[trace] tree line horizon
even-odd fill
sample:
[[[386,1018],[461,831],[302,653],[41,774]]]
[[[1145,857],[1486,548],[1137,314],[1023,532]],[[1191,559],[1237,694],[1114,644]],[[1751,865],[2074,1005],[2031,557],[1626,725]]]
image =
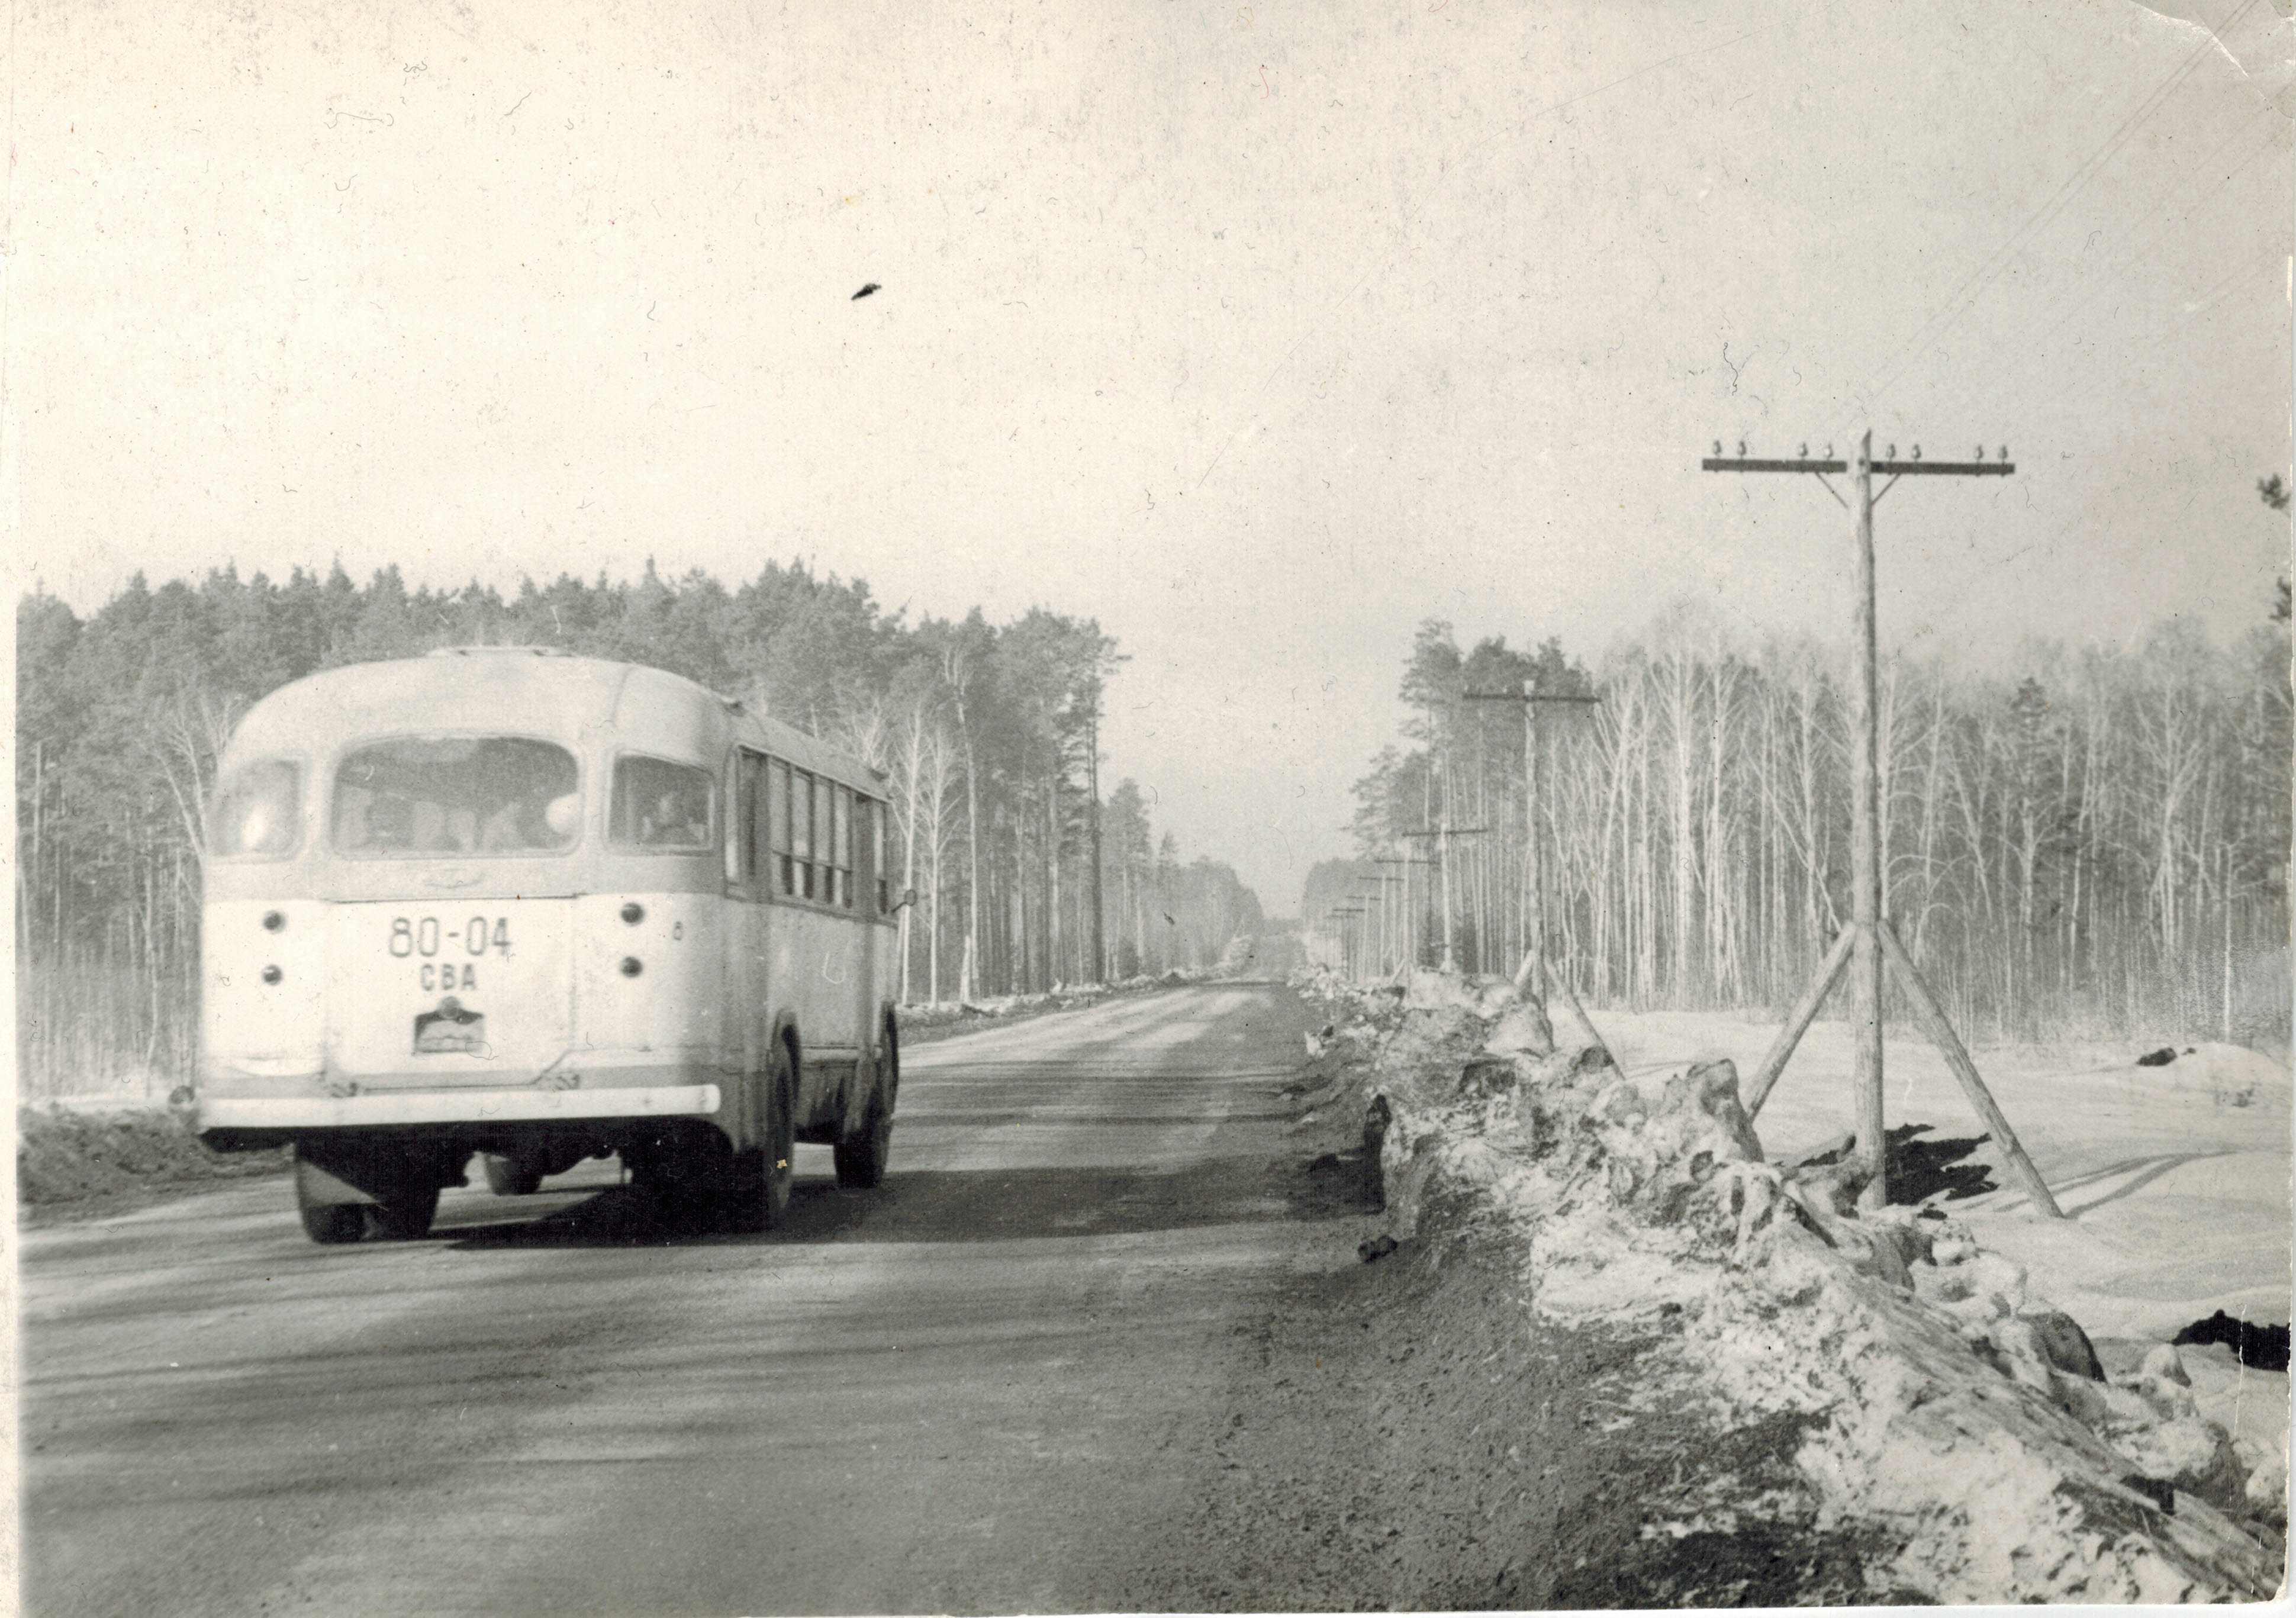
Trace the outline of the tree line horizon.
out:
[[[1201,855],[1183,864],[1175,838],[1152,827],[1143,788],[1125,779],[1098,804],[1098,873],[1105,961],[1093,960],[1095,755],[1103,690],[1123,659],[1096,623],[1037,609],[996,625],[977,607],[957,620],[883,610],[865,584],[768,561],[753,580],[731,589],[700,568],[665,581],[649,561],[635,581],[526,580],[508,597],[489,586],[408,590],[395,566],[357,585],[338,562],[324,576],[298,567],[283,584],[228,567],[152,587],[141,572],[85,619],[44,591],[20,596],[17,614],[17,1004],[22,1094],[54,1093],[137,1073],[152,1081],[189,1076],[195,1039],[201,865],[215,758],[241,714],[267,692],[320,669],[464,644],[532,644],[668,669],[849,751],[888,775],[895,883],[919,894],[901,915],[902,1001],[935,1003],[1210,965],[1266,925],[1259,900],[1227,865]]]
[[[1553,637],[1528,652],[1493,636],[1463,650],[1447,621],[1422,624],[1398,690],[1410,716],[1354,788],[1356,858],[1318,864],[1308,878],[1301,920],[1331,961],[1363,977],[1441,959],[1441,860],[1448,859],[1454,938],[1464,969],[1510,973],[1527,949],[1524,724],[1518,705],[1466,700],[1468,692],[1521,691],[1600,699],[1544,709],[1538,721],[1538,820],[1549,952],[1580,994],[1606,1006],[1784,1009],[1806,985],[1849,914],[1850,825],[1846,655],[1805,634],[1749,644],[1686,599],[1587,670]],[[2291,647],[2286,580],[2234,646],[2219,647],[2191,622],[2165,620],[2133,649],[2027,643],[2006,677],[1954,672],[1939,658],[1884,658],[1879,695],[1885,911],[1963,1027],[2001,1038],[2132,1034],[2287,1045],[2290,1032]]]

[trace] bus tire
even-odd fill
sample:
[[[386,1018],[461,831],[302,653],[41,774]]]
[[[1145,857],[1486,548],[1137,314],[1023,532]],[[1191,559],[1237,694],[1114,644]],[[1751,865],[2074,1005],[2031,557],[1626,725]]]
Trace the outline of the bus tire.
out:
[[[375,1212],[379,1234],[386,1239],[412,1240],[427,1236],[433,1222],[441,1190],[438,1184],[411,1182],[392,1188],[388,1197],[376,1204]]]
[[[365,1205],[357,1204],[321,1204],[303,1205],[299,1210],[300,1220],[308,1238],[318,1245],[345,1245],[359,1241],[366,1233]]]
[[[359,1241],[367,1234],[369,1205],[357,1188],[329,1171],[324,1149],[308,1141],[297,1144],[294,1152],[294,1180],[298,1210],[306,1235],[320,1245],[347,1245]]]
[[[762,1154],[762,1185],[759,1204],[762,1228],[771,1231],[787,1224],[792,1187],[795,1138],[796,1072],[790,1046],[784,1039],[773,1042],[767,1081],[766,1139]]]
[[[522,1165],[518,1159],[488,1152],[483,1156],[484,1168],[489,1189],[496,1196],[511,1197],[532,1195],[537,1191],[544,1177],[541,1172]]]
[[[786,1224],[793,1178],[795,1077],[787,1042],[775,1039],[766,1079],[764,1140],[734,1156],[725,1222],[731,1230],[754,1233],[775,1230]]]
[[[862,1131],[850,1140],[840,1139],[832,1146],[837,1182],[843,1189],[871,1189],[882,1185],[888,1162],[892,1120],[882,1080],[874,1084]]]

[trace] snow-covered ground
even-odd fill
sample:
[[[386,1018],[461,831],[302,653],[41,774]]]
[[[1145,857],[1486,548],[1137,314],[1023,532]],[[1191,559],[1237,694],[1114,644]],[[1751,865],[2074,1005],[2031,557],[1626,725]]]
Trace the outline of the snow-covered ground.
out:
[[[1700,1407],[1718,1433],[1792,1425],[1792,1482],[1769,1491],[1719,1474],[1700,1484],[1732,1517],[1787,1530],[1854,1526],[1861,1589],[1941,1601],[2259,1599],[2281,1581],[2286,1503],[2287,1374],[2237,1365],[2226,1348],[2164,1346],[2181,1327],[2223,1311],[2256,1323],[2288,1318],[2291,1233],[2290,1078],[2279,1063],[2231,1048],[2200,1047],[2160,1067],[2138,1067],[2136,1050],[1980,1049],[1978,1064],[2070,1217],[2050,1220],[2027,1205],[1939,1057],[1908,1039],[1889,1050],[1892,1209],[1858,1214],[1855,1168],[1797,1160],[1847,1135],[1851,1048],[1840,1021],[1816,1029],[1751,1129],[1740,1085],[1774,1039],[1775,1024],[1741,1017],[1595,1013],[1598,1043],[1556,1026],[1553,1050],[1536,1007],[1512,1005],[1505,983],[1417,973],[1398,999],[1369,993],[1337,997],[1339,1060],[1361,1049],[1379,1139],[1385,1229],[1365,1256],[1402,1249],[1433,1208],[1437,1241],[1484,1218],[1520,1242],[1529,1313],[1550,1325],[1616,1330],[1641,1344],[1633,1411]],[[1648,1500],[1644,1534],[1701,1532],[1713,1513],[1660,1489]]]
[[[2058,1222],[2034,1213],[1991,1140],[1972,1148],[1961,1165],[1984,1164],[1994,1189],[1950,1197],[1948,1206],[1990,1248],[2027,1267],[2031,1287],[2080,1322],[2109,1361],[2113,1341],[2159,1343],[2218,1310],[2259,1323],[2290,1321],[2292,1289],[2292,1074],[2288,1066],[2242,1048],[2194,1042],[2166,1066],[2136,1066],[2141,1046],[2011,1045],[1972,1049],[1978,1069],[2068,1218]],[[1766,1152],[1775,1157],[1811,1148],[1849,1132],[1854,1120],[1851,1038],[1846,1022],[1822,1019],[1807,1034],[1754,1123]],[[1673,1069],[1696,1060],[1728,1057],[1750,1082],[1779,1025],[1735,1012],[1589,1013],[1622,1067],[1630,1075]],[[2269,1451],[2287,1452],[2290,1412],[2288,1376],[2243,1369],[2226,1348],[2187,1348],[2183,1352],[2202,1413]],[[1921,1141],[1966,1140],[1984,1131],[1937,1050],[1913,1031],[1891,1032],[1883,1050],[1887,1123],[1929,1124]]]

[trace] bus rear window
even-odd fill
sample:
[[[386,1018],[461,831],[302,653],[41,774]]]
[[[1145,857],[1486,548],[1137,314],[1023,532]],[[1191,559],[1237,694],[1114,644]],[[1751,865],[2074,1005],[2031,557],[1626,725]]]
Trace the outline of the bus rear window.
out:
[[[717,796],[713,776],[707,769],[642,756],[625,756],[616,763],[609,837],[616,844],[660,850],[706,851],[715,847],[713,812]]]
[[[226,857],[283,856],[291,853],[300,842],[299,767],[289,761],[266,760],[242,766],[224,782],[217,794],[211,825],[213,853]]]
[[[335,774],[332,845],[339,852],[362,855],[412,856],[554,853],[572,846],[580,823],[577,764],[570,751],[554,744],[528,738],[399,738],[359,748],[345,757]]]

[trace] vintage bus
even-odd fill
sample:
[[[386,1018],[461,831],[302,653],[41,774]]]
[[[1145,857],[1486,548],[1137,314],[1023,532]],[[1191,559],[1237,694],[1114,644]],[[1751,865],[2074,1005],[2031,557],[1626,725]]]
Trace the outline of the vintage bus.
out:
[[[831,1144],[840,1185],[873,1188],[884,1175],[898,1089],[898,1033],[891,1000],[897,895],[889,886],[885,788],[878,772],[810,737],[665,671],[528,648],[471,648],[323,672],[277,691],[251,707],[219,758],[205,872],[201,1054],[195,1083],[177,1097],[204,1140],[226,1151],[292,1144],[300,1219],[316,1242],[422,1235],[476,1154],[497,1193],[526,1193],[586,1157],[617,1155],[631,1177],[677,1210],[768,1230],[786,1216],[795,1141]]]

